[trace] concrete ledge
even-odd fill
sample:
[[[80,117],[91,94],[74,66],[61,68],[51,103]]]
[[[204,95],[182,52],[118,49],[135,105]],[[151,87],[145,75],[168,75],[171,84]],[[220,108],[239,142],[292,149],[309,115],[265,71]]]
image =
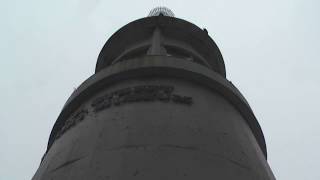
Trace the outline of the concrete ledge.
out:
[[[143,58],[129,60],[120,62],[104,69],[93,75],[80,85],[78,89],[70,96],[55,123],[50,135],[47,148],[47,152],[54,142],[56,134],[63,126],[66,120],[74,110],[78,108],[83,102],[102,89],[122,80],[138,78],[154,76],[163,77],[173,77],[182,79],[203,85],[208,87],[214,91],[218,92],[234,105],[246,120],[266,158],[267,158],[267,153],[265,141],[262,130],[249,105],[245,99],[235,86],[234,86],[227,80],[219,74],[204,66],[178,58],[163,56],[147,56]]]

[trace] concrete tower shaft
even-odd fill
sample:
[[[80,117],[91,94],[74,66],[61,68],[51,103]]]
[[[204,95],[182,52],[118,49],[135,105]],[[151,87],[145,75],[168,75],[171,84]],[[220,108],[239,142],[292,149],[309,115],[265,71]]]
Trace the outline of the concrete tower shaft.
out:
[[[266,160],[267,156],[265,141],[260,127],[248,103],[238,90],[226,78],[225,68],[222,56],[218,48],[207,32],[184,20],[160,14],[143,18],[130,23],[120,29],[106,42],[99,55],[95,74],[86,80],[68,99],[51,132],[46,153],[33,179],[111,179],[121,180],[134,179],[220,179],[237,179],[242,180],[275,179]]]

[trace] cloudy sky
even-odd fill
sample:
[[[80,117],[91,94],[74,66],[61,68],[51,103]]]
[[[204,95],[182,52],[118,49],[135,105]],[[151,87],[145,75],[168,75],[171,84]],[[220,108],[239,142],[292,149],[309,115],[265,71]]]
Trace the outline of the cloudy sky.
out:
[[[0,180],[29,180],[37,169],[46,147],[51,129],[66,100],[75,88],[93,73],[98,54],[106,40],[118,29],[129,22],[147,15],[150,9],[156,6],[167,6],[179,17],[194,23],[200,27],[207,28],[211,37],[215,40],[224,57],[227,71],[227,78],[235,84],[248,100],[263,129],[267,143],[269,164],[278,180],[320,180],[319,164],[320,158],[320,121],[319,116],[320,94],[320,0],[270,0],[266,1],[250,0],[204,0],[188,1],[182,0],[128,1],[118,0],[113,2],[100,0],[56,0],[52,1],[40,0],[0,0],[0,110]]]

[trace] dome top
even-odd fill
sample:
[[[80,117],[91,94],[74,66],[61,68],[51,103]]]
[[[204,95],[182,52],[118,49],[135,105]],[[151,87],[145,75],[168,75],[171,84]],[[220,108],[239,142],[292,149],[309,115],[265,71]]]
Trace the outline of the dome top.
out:
[[[166,7],[161,6],[154,8],[149,12],[148,17],[153,16],[159,16],[161,14],[165,16],[174,17],[174,13],[168,8]]]

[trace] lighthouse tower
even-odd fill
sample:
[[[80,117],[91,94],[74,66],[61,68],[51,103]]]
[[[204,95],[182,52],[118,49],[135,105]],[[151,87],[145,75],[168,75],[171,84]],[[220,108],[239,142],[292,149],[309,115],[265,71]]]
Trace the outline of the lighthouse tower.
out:
[[[214,179],[225,180],[275,180],[267,161],[267,151],[263,133],[247,101],[233,84],[226,79],[226,71],[222,56],[216,44],[209,36],[207,31],[185,20],[175,18],[173,13],[167,8],[161,7],[151,11],[149,16],[129,23],[113,34],[105,44],[100,53],[97,61],[95,73],[80,85],[73,93],[67,101],[56,121],[51,132],[46,152],[37,171],[32,180],[178,180],[210,180]]]

